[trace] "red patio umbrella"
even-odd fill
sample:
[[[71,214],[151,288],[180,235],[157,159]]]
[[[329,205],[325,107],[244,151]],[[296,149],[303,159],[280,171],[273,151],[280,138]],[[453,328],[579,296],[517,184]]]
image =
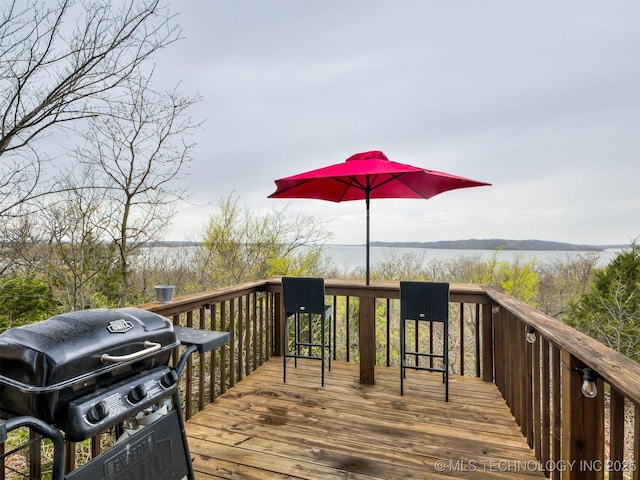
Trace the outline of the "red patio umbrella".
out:
[[[343,162],[281,179],[275,180],[277,188],[268,198],[305,198],[326,200],[336,202],[355,200],[366,200],[366,284],[369,285],[369,262],[370,198],[420,198],[427,199],[445,191],[461,188],[480,186],[491,184],[450,174],[390,161],[381,151],[370,151],[355,154]]]

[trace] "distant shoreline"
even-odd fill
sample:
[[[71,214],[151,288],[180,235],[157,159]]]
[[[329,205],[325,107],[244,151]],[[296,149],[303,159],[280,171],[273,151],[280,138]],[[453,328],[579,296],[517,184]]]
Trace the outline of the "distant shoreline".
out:
[[[469,239],[467,240],[439,241],[435,242],[384,242],[376,241],[370,243],[370,247],[404,248],[444,249],[449,250],[489,250],[498,251],[502,250],[509,251],[601,251],[611,249],[629,248],[630,244],[601,245],[582,245],[559,242],[536,240],[481,239]],[[145,244],[149,247],[175,247],[200,246],[202,242],[190,241],[162,241]],[[327,244],[327,246],[364,246],[364,244]]]
[[[480,239],[430,242],[370,242],[371,247],[421,248],[432,249],[463,250],[477,250],[538,251],[602,251],[608,249],[617,249],[630,247],[628,245],[582,245],[559,242],[536,240]]]

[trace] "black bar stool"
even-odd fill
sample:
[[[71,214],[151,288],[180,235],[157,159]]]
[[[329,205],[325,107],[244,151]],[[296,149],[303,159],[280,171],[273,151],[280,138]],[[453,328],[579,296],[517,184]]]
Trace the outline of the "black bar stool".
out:
[[[331,371],[331,325],[332,309],[330,305],[325,305],[324,278],[282,277],[284,313],[283,343],[284,353],[283,380],[286,384],[286,369],[288,360],[294,357],[294,366],[297,367],[297,358],[317,359],[321,361],[321,383],[324,387],[325,373],[325,363]],[[293,316],[293,331],[289,332],[289,324]],[[293,347],[289,351],[289,345]]]
[[[442,373],[445,386],[445,400],[448,401],[449,394],[448,351],[449,295],[449,284],[432,282],[412,282],[402,281],[400,285],[400,347],[401,365],[400,374],[401,395],[404,395],[404,381],[407,369],[432,371]],[[433,327],[430,331],[429,346],[427,350],[420,351],[418,328],[422,322],[433,324],[441,323],[443,327],[441,336],[442,346],[438,352],[433,348],[435,336]],[[415,337],[412,350],[407,350],[406,322],[413,322],[415,326]],[[427,358],[427,362],[421,362],[421,358]]]

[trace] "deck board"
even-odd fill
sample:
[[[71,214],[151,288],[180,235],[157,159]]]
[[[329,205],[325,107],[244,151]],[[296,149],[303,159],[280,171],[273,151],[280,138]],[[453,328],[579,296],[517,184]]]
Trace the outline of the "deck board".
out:
[[[197,479],[328,479],[339,478],[359,480],[400,479],[484,478],[489,479],[544,478],[526,441],[495,385],[473,377],[451,376],[450,381],[450,402],[444,402],[444,391],[440,375],[427,372],[407,372],[404,397],[399,394],[399,372],[397,368],[376,367],[376,385],[360,385],[358,365],[333,361],[332,371],[327,374],[325,387],[320,387],[319,362],[299,362],[299,368],[287,367],[287,383],[282,383],[282,360],[275,357],[239,383],[187,422],[186,428]]]

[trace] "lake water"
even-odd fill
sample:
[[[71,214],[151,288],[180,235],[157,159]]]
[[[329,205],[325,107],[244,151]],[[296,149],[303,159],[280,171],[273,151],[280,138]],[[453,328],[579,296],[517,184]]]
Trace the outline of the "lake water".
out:
[[[463,257],[485,261],[491,260],[496,256],[497,261],[511,262],[516,258],[527,260],[536,259],[541,262],[566,262],[587,255],[596,255],[598,259],[596,263],[597,267],[605,267],[617,254],[620,249],[608,249],[596,252],[578,251],[548,251],[538,250],[534,251],[510,250],[501,250],[441,249],[375,246],[370,249],[370,262],[371,268],[381,261],[398,259],[405,255],[410,254],[415,255],[425,266],[432,261],[446,261]],[[331,260],[334,266],[345,272],[350,272],[357,268],[364,269],[366,260],[365,245],[325,245],[323,254],[326,259]],[[198,247],[188,246],[178,247],[155,247],[144,250],[154,257],[162,258],[174,249],[193,249]]]
[[[509,262],[516,258],[521,258],[525,260],[537,259],[538,261],[551,263],[559,261],[565,262],[586,255],[598,255],[597,265],[601,267],[606,266],[617,254],[620,250],[610,249],[596,252],[574,251],[554,251],[538,250],[534,251],[508,250],[497,251],[493,250],[436,249],[422,248],[392,247],[370,247],[370,263],[372,267],[378,262],[390,259],[399,258],[404,255],[411,254],[421,258],[425,264],[431,261],[445,261],[462,257],[484,260],[491,260],[496,256],[497,260]],[[366,261],[366,251],[364,245],[325,245],[325,257],[332,260],[337,267],[349,271],[359,267],[364,268]]]

